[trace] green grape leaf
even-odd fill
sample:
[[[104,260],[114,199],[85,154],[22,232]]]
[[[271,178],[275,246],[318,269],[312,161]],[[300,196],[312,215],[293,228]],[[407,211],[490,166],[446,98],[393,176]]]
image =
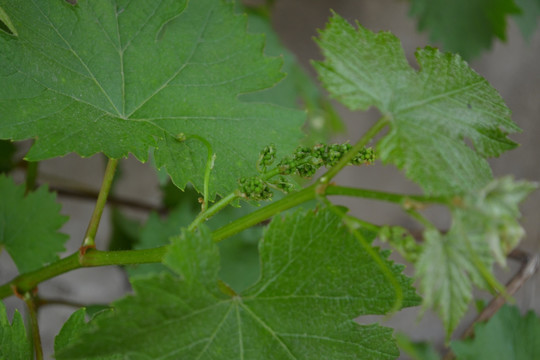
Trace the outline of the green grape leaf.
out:
[[[475,325],[475,338],[462,341],[455,341],[451,343],[451,348],[456,355],[458,360],[481,360],[502,359],[509,360],[540,359],[540,318],[533,311],[529,311],[525,316],[521,316],[518,307],[505,305],[486,323],[479,323]]]
[[[316,84],[303,68],[294,54],[289,51],[282,43],[278,35],[272,27],[270,15],[259,11],[246,9],[248,16],[248,31],[255,33],[264,33],[266,38],[265,54],[271,56],[283,56],[283,66],[282,71],[286,73],[287,77],[275,86],[269,89],[256,93],[243,95],[241,99],[249,101],[264,101],[291,108],[298,108],[300,101],[306,109],[308,117],[304,127],[309,136],[302,142],[307,145],[311,145],[321,142],[326,142],[330,140],[331,135],[344,130],[344,126],[339,116],[330,103],[323,95]]]
[[[519,214],[518,205],[536,186],[526,182],[515,182],[509,177],[495,180],[480,191],[470,193],[464,197],[461,204],[452,210],[453,223],[448,233],[443,235],[434,230],[429,230],[424,233],[425,243],[424,248],[416,264],[418,277],[421,281],[420,288],[424,298],[424,307],[434,307],[442,319],[449,337],[467,310],[472,298],[472,284],[488,290],[499,290],[500,286],[490,271],[495,260],[505,264],[505,256],[519,241],[525,233],[517,221]]]
[[[174,240],[164,261],[180,278],[166,274],[150,279],[137,279],[133,284],[135,294],[116,303],[114,312],[109,316],[103,316],[89,323],[89,329],[81,336],[84,340],[57,354],[57,359],[73,359],[90,356],[108,356],[121,353],[126,358],[245,359],[394,359],[400,354],[392,339],[392,331],[376,324],[360,325],[352,320],[359,315],[387,313],[396,303],[395,290],[375,261],[341,223],[341,218],[325,208],[316,212],[310,211],[291,214],[284,218],[275,218],[268,228],[260,245],[261,276],[253,286],[239,294],[218,280],[219,264],[219,251],[205,225],[196,233],[185,232]],[[380,254],[404,293],[403,306],[415,306],[419,302],[410,280],[400,273],[404,267],[391,264]]]
[[[57,353],[70,346],[71,344],[80,339],[80,334],[85,330],[86,324],[85,318],[88,313],[86,308],[81,308],[73,313],[64,324],[60,332],[55,338],[54,345],[54,349]],[[123,357],[115,355],[104,357],[103,356],[90,358],[90,357],[85,358],[88,360],[119,360]]]
[[[4,10],[0,7],[0,31],[5,31],[8,33],[17,35],[17,32],[10,20],[9,17]]]
[[[221,265],[219,277],[239,291],[244,289],[258,279],[260,271],[258,257],[257,244],[262,235],[262,227],[257,226],[247,229],[224,241],[219,243]],[[155,213],[151,213],[141,232],[138,242],[135,246],[136,249],[148,249],[170,244],[170,238],[179,234],[182,227],[187,227],[197,214],[196,210],[192,208],[190,200],[195,193],[193,190],[184,192],[183,202],[179,202],[177,206],[166,218],[162,219]],[[254,209],[246,204],[242,208],[228,207],[220,212],[204,223],[211,229],[216,229],[227,224],[233,219],[239,218]],[[147,276],[151,274],[156,274],[169,270],[161,264],[140,264],[126,267],[130,276]]]
[[[40,188],[34,192],[25,195],[25,185],[16,185],[13,180],[0,174],[0,247],[5,247],[21,273],[29,272],[57,259],[57,254],[65,250],[63,245],[69,236],[58,232],[62,225],[67,221],[68,217],[60,215],[61,206],[57,203],[55,194],[49,192],[46,186]]]
[[[458,53],[466,59],[479,55],[482,50],[490,48],[495,37],[506,41],[506,32],[507,18],[511,15],[520,13],[520,9],[513,0],[455,0],[451,1],[439,0],[411,0],[410,15],[418,17],[418,30],[429,30],[431,41],[440,41],[443,45],[445,50]]]
[[[191,220],[196,216],[195,212],[187,202],[183,202],[170,212],[166,218],[162,218],[155,212],[150,213],[147,222],[142,226],[137,240],[133,249],[149,249],[169,245],[171,237],[179,235],[182,227],[188,226]],[[152,263],[150,264],[142,264],[127,266],[126,268],[130,277],[147,276],[151,274],[158,274],[169,270],[160,263]]]
[[[239,95],[271,87],[284,76],[280,71],[281,59],[263,57],[263,37],[246,33],[246,18],[233,14],[233,5],[214,0],[148,2],[141,0],[126,2],[80,0],[75,7],[63,1],[22,2],[15,0],[1,0],[0,4],[9,16],[18,32],[17,36],[0,33],[0,112],[2,119],[0,138],[20,139],[37,138],[27,157],[34,160],[60,156],[73,151],[85,157],[101,151],[111,158],[119,158],[131,153],[144,162],[148,157],[149,149],[153,147],[157,167],[165,168],[176,185],[182,188],[191,181],[198,190],[202,190],[209,147],[216,156],[210,180],[210,196],[229,193],[237,187],[236,179],[245,174],[256,173],[255,164],[261,145],[272,141],[285,153],[292,150],[301,137],[302,112],[269,104],[244,102],[237,99]]]
[[[521,14],[514,15],[514,19],[520,29],[522,33],[524,38],[530,39],[532,35],[536,29],[538,25],[538,21],[540,16],[540,0],[515,0],[517,5],[522,9]]]
[[[8,319],[4,303],[0,301],[0,359],[21,360],[25,360],[33,358],[32,349],[31,344],[27,337],[26,331],[23,320],[19,312],[15,311],[11,325]]]
[[[84,327],[86,323],[85,318],[86,313],[84,307],[74,312],[64,324],[61,330],[55,338],[54,344],[54,348],[56,352],[60,351],[67,347],[77,339],[80,332]]]
[[[15,166],[15,161],[14,163],[13,157],[16,152],[16,147],[13,142],[5,140],[0,140],[0,173],[8,172],[12,170]]]
[[[138,221],[128,217],[116,207],[111,208],[111,223],[112,229],[108,245],[108,251],[125,250],[131,250],[134,244],[138,241],[141,225]]]
[[[437,352],[434,346],[434,344],[426,342],[415,342],[405,334],[399,332],[396,336],[397,343],[401,351],[409,356],[411,360],[440,360],[441,356]]]
[[[517,145],[507,138],[507,134],[520,130],[510,119],[510,112],[497,92],[456,55],[444,54],[433,48],[418,49],[416,57],[421,70],[416,71],[408,64],[398,39],[388,32],[373,33],[358,25],[357,31],[340,16],[334,15],[318,40],[326,61],[313,63],[319,76],[330,93],[351,109],[367,109],[374,105],[389,119],[391,130],[378,145],[379,156],[386,163],[390,162],[403,169],[408,177],[420,185],[428,193],[445,195],[465,192],[471,189],[479,189],[490,181],[492,177],[490,168],[485,158],[499,155],[505,151],[513,148]],[[473,148],[469,147],[465,140],[470,140]]]
[[[414,263],[416,262],[419,256],[422,251],[422,247],[408,230],[399,226],[382,226],[377,235],[379,240],[383,242],[388,242],[393,249],[397,250],[404,259],[409,262]]]

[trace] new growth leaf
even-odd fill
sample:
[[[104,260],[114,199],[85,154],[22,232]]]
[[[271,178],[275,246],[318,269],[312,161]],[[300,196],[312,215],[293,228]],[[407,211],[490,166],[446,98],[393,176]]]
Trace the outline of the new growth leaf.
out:
[[[358,24],[356,29],[335,13],[317,41],[325,57],[325,62],[315,62],[314,65],[323,83],[331,95],[353,110],[366,110],[374,105],[389,120],[391,129],[378,145],[379,157],[385,162],[394,164],[405,172],[408,177],[420,185],[427,193],[440,195],[462,193],[485,186],[492,179],[491,170],[485,158],[497,156],[517,145],[506,136],[520,129],[510,120],[510,112],[497,92],[480,76],[476,73],[457,55],[445,54],[429,47],[416,51],[416,57],[421,70],[416,71],[408,64],[398,38],[388,32],[373,33]],[[471,140],[473,147],[468,145],[464,139]]]

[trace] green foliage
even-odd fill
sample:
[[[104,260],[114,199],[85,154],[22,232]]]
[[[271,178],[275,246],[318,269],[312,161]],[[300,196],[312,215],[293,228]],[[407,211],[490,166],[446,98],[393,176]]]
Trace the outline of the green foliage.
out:
[[[154,147],[157,166],[166,168],[176,185],[183,188],[189,180],[202,191],[208,149],[205,140],[217,156],[210,181],[210,199],[217,193],[226,194],[236,187],[236,178],[250,173],[261,144],[272,138],[283,152],[290,151],[298,143],[303,116],[301,112],[265,104],[239,101],[238,95],[271,87],[284,76],[280,73],[281,59],[262,57],[263,38],[245,33],[246,19],[241,16],[234,16],[232,6],[213,0],[201,0],[190,2],[171,0],[161,3],[140,1],[116,5],[108,0],[94,1],[80,0],[75,7],[63,1],[49,0],[36,3],[4,0],[0,5],[9,15],[18,34],[14,36],[0,32],[0,80],[3,85],[0,91],[0,108],[5,119],[0,136],[16,140],[38,138],[27,157],[33,161],[76,152],[85,157],[101,152],[114,159],[133,153],[140,160],[147,160],[149,148]],[[180,133],[187,135],[184,141],[176,140]]]
[[[538,359],[540,358],[540,319],[533,311],[529,311],[525,316],[521,316],[518,307],[505,305],[486,323],[480,323],[475,325],[475,335],[473,339],[452,342],[451,347],[456,355],[458,360],[480,360],[503,359],[507,360]]]
[[[31,344],[27,338],[26,331],[22,318],[18,311],[15,312],[11,325],[7,317],[5,305],[0,301],[0,359],[21,360],[27,360],[32,358]]]
[[[65,323],[58,335],[56,336],[54,346],[55,353],[59,353],[79,339],[80,334],[84,329],[86,325],[85,319],[88,314],[88,308],[81,308],[73,313],[70,317]],[[86,357],[87,360],[119,360],[124,358],[121,356],[116,356],[114,355],[105,357],[101,356],[98,358],[94,358]]]
[[[326,61],[313,63],[321,79],[331,94],[351,109],[366,109],[374,105],[390,122],[391,130],[378,145],[379,156],[385,162],[390,162],[404,170],[409,178],[419,184],[428,194],[450,194],[463,193],[471,189],[478,189],[486,185],[492,177],[489,166],[485,158],[499,155],[517,145],[505,136],[520,129],[510,120],[510,112],[496,91],[456,55],[444,54],[432,48],[418,49],[416,56],[421,70],[415,71],[409,66],[397,38],[390,33],[382,32],[375,34],[358,25],[357,31],[338,15],[334,15],[318,40]],[[465,143],[466,138],[472,142],[474,150]]]
[[[226,285],[218,286],[219,259],[218,247],[213,244],[209,231],[204,227],[197,233],[185,232],[174,240],[164,262],[180,277],[164,275],[150,279],[133,280],[135,295],[116,303],[114,312],[109,316],[99,317],[80,337],[83,341],[76,342],[63,352],[57,354],[59,359],[69,359],[107,356],[122,354],[135,358],[178,357],[206,359],[214,358],[239,359],[310,359],[317,357],[338,359],[359,356],[364,359],[393,359],[399,354],[391,338],[391,331],[376,325],[358,325],[353,320],[357,315],[383,314],[393,307],[395,300],[395,291],[375,262],[341,223],[341,218],[326,209],[316,212],[298,212],[285,218],[274,219],[266,232],[260,246],[262,269],[260,279],[240,295]],[[398,280],[404,295],[403,306],[417,305],[418,300],[410,280],[400,274],[402,268],[384,260]],[[151,325],[153,331],[141,333],[139,329]],[[362,264],[362,271],[351,271],[357,264]]]
[[[8,172],[13,169],[15,165],[13,159],[13,157],[16,151],[16,146],[10,141],[0,140],[0,173]]]
[[[111,212],[111,217],[112,233],[109,240],[108,250],[128,250],[132,248],[134,243],[137,241],[140,231],[141,231],[139,222],[127,217],[117,208],[113,208]]]
[[[282,71],[287,74],[286,78],[273,87],[256,93],[242,95],[242,100],[269,102],[291,108],[295,108],[302,104],[302,108],[306,110],[308,118],[304,128],[308,136],[303,142],[307,145],[312,145],[321,142],[327,142],[332,134],[345,131],[344,126],[339,116],[326,97],[324,97],[315,83],[298,62],[295,55],[285,48],[276,33],[272,28],[270,16],[256,9],[242,8],[248,15],[248,31],[255,33],[264,33],[266,42],[264,53],[270,56],[280,56],[284,59]]]
[[[396,336],[396,338],[399,348],[409,356],[411,360],[440,360],[440,356],[434,348],[432,344],[424,342],[414,342],[404,334],[398,333]]]
[[[516,219],[519,215],[518,204],[535,188],[534,184],[514,181],[510,178],[502,178],[492,182],[479,192],[472,192],[463,198],[463,202],[453,209],[453,223],[448,233],[443,235],[432,229],[427,230],[424,235],[426,242],[421,255],[416,264],[418,276],[421,280],[420,288],[424,297],[424,305],[428,307],[432,306],[437,310],[445,325],[448,338],[466,311],[472,299],[472,283],[487,290],[500,290],[500,287],[492,275],[491,270],[494,260],[498,260],[501,264],[505,263],[505,256],[518,242],[525,233]]]
[[[409,278],[402,274],[403,267],[387,259],[391,252],[372,245],[376,235],[415,265],[424,306],[438,311],[449,337],[471,302],[473,286],[500,293],[504,290],[491,271],[495,262],[505,265],[505,257],[523,236],[518,205],[536,186],[506,177],[494,181],[487,160],[517,146],[507,135],[519,131],[498,93],[460,58],[429,47],[416,52],[419,71],[409,65],[395,35],[356,29],[336,14],[317,40],[325,59],[313,64],[328,92],[354,111],[377,107],[383,117],[354,144],[326,144],[327,132],[338,127],[332,107],[270,28],[270,2],[248,8],[232,1],[212,0],[116,1],[0,0],[0,139],[9,139],[0,155],[12,167],[13,140],[34,139],[27,158],[34,161],[76,152],[84,157],[103,152],[110,160],[83,247],[65,258],[55,262],[66,238],[57,231],[66,220],[46,186],[25,195],[25,187],[0,174],[0,245],[6,248],[22,274],[0,286],[0,297],[37,291],[37,284],[68,271],[91,266],[124,265],[133,286],[133,294],[111,304],[89,306],[75,312],[55,339],[56,359],[153,359],[157,358],[216,359],[393,359],[400,355],[390,328],[355,323],[355,316],[384,315],[421,303]],[[163,194],[162,205],[143,226],[112,209],[113,232],[108,252],[91,248],[118,161],[130,153],[143,162],[150,157],[158,172]],[[377,158],[397,166],[427,194],[410,195],[336,185],[336,176],[345,166],[371,164]],[[354,217],[330,202],[329,195],[352,196],[395,203],[424,226],[424,241],[417,241],[404,227],[376,225]],[[488,14],[477,23],[484,27],[469,38],[491,43],[491,33],[504,38],[505,17],[517,9],[512,0],[489,3],[472,0],[462,9]],[[0,358],[29,358],[31,350],[18,312],[10,325],[3,304],[0,309]],[[447,25],[446,18],[436,25],[438,11],[456,5],[414,0],[412,11],[436,34]],[[452,226],[446,234],[437,230],[420,212],[431,203],[446,206],[452,213]],[[419,359],[436,358],[433,348],[399,337],[398,344]],[[487,325],[478,329],[478,345],[489,346],[486,338],[505,338]],[[513,317],[500,317],[520,331],[537,332],[537,318],[522,325]],[[455,343],[456,353],[475,354],[477,345]],[[314,177],[323,166],[329,170],[303,189],[296,183]],[[306,108],[308,136],[303,139],[300,130],[304,115],[297,107]],[[367,147],[386,126],[390,128],[373,147]],[[311,210],[289,211],[310,202]],[[27,181],[36,175],[36,165],[27,172]],[[27,304],[38,308],[37,298],[28,297]],[[521,21],[530,30],[531,15]],[[290,74],[283,82],[280,69]],[[247,10],[248,17],[234,13]],[[521,0],[519,6],[533,6]]]
[[[262,227],[257,226],[248,229],[219,244],[220,252],[220,277],[236,289],[242,290],[253,283],[260,273],[257,248],[258,241],[262,236]],[[196,193],[192,190],[183,194],[184,201],[179,202],[176,207],[164,218],[155,213],[151,213],[146,223],[141,228],[134,246],[135,249],[149,249],[170,244],[170,238],[179,235],[182,227],[187,227],[189,223],[196,215],[196,210],[191,207],[191,202],[185,200],[191,200]],[[250,207],[236,208],[230,207],[220,212],[205,224],[212,229],[216,229],[228,223],[233,218],[237,218],[250,212]],[[161,264],[140,264],[126,267],[130,277],[144,276],[165,272],[169,272],[168,268]]]
[[[482,50],[490,48],[495,37],[505,41],[506,37],[507,18],[511,15],[521,14],[521,10],[513,0],[455,0],[451,1],[439,0],[412,0],[410,14],[418,18],[418,30],[429,30],[431,41],[440,41],[447,51],[455,52],[468,59],[478,55]]]
[[[422,251],[423,247],[419,244],[416,241],[409,231],[399,226],[383,226],[378,233],[379,240],[383,242],[387,242],[404,257],[404,259],[412,263],[416,263]]]
[[[41,187],[37,191],[24,195],[25,189],[23,185],[16,185],[12,179],[0,174],[0,247],[5,247],[21,273],[31,271],[57,259],[57,255],[64,250],[64,244],[67,239],[67,235],[57,232],[66,221],[68,217],[60,215],[60,205],[56,201],[56,196],[48,191],[47,187]]]

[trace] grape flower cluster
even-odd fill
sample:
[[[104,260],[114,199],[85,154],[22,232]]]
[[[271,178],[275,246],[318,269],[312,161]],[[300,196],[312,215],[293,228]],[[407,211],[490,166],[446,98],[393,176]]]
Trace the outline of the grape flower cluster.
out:
[[[274,144],[267,145],[260,153],[257,163],[257,169],[261,175],[250,177],[243,177],[239,181],[241,196],[247,199],[256,200],[266,200],[272,197],[271,187],[282,191],[286,193],[290,192],[295,186],[285,177],[289,175],[297,175],[303,178],[311,178],[323,166],[328,168],[337,164],[344,155],[352,149],[351,144],[345,143],[343,144],[318,144],[311,147],[305,146],[301,146],[297,147],[292,156],[282,158],[272,170],[267,169],[274,164],[276,159],[276,148]],[[370,164],[374,162],[375,158],[374,150],[370,147],[361,149],[349,162],[348,165],[355,165]],[[271,180],[269,179],[279,174],[277,179]]]

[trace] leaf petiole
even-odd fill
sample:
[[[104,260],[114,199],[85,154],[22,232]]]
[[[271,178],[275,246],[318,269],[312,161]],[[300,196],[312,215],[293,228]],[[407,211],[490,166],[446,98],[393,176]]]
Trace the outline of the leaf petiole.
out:
[[[193,231],[199,225],[204,221],[208,219],[214,215],[225,207],[240,196],[236,191],[231,193],[217,202],[207,210],[200,213],[188,227],[188,231]]]
[[[110,191],[113,181],[115,173],[118,163],[119,159],[109,159],[107,165],[104,176],[102,184],[95,207],[86,232],[82,246],[84,248],[91,248],[95,247],[95,238],[103,210],[106,204],[108,195]]]
[[[204,212],[208,207],[209,190],[209,186],[211,171],[213,168],[216,154],[213,151],[211,144],[204,138],[200,136],[192,134],[183,134],[183,133],[179,136],[179,140],[184,140],[190,138],[198,140],[207,148],[207,159],[205,167],[205,172],[203,186],[203,195],[202,212]]]

